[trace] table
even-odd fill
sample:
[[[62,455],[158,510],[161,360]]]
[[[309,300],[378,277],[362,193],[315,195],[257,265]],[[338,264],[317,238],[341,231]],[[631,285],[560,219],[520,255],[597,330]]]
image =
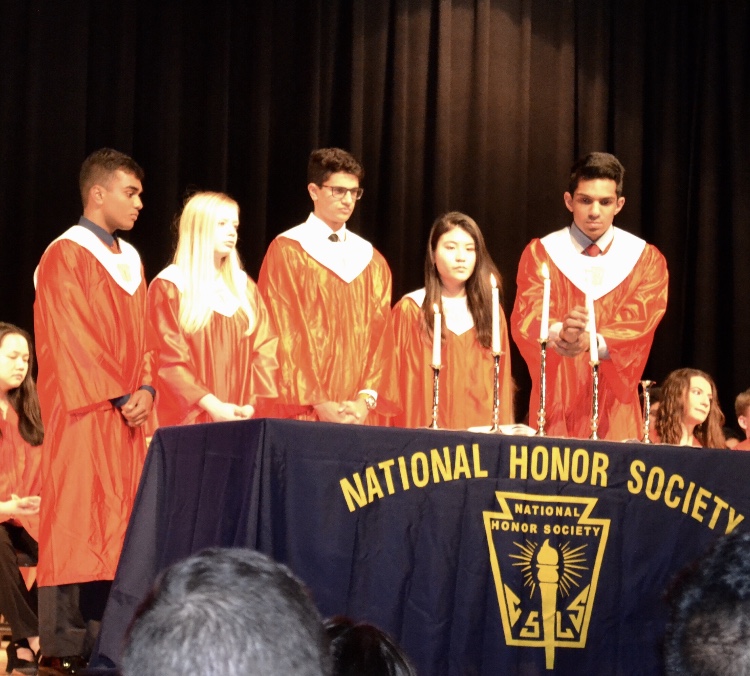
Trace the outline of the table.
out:
[[[124,633],[137,606],[164,567],[207,546],[249,546],[283,561],[307,584],[322,615],[344,614],[374,623],[393,634],[425,676],[477,674],[661,674],[660,645],[668,612],[662,595],[676,572],[702,553],[720,534],[748,526],[750,453],[597,441],[494,435],[462,431],[406,430],[267,419],[158,429],[151,444],[102,627],[98,653],[118,662]]]

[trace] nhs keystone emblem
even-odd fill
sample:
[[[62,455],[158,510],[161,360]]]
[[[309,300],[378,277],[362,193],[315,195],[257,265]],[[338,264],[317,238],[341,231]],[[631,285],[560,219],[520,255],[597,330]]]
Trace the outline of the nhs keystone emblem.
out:
[[[561,496],[534,495],[497,491],[499,510],[482,512],[506,645],[545,650],[546,669],[553,670],[556,649],[584,648],[596,595],[599,574],[609,532],[610,520],[591,517],[598,499]]]

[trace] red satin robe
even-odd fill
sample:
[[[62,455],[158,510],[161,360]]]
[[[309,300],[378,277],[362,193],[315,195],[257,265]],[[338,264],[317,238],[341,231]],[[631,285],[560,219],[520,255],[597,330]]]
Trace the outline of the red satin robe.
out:
[[[642,433],[642,417],[638,396],[638,384],[646,364],[656,328],[667,308],[668,274],[665,258],[654,246],[647,244],[630,273],[617,287],[594,302],[597,332],[605,338],[611,358],[600,362],[599,375],[599,438],[621,440],[639,438]],[[525,360],[533,383],[529,407],[529,424],[535,427],[539,407],[540,351],[539,339],[543,292],[541,266],[544,261],[549,266],[551,282],[550,324],[560,321],[571,308],[585,305],[584,293],[570,282],[554,263],[539,239],[534,239],[523,252],[518,268],[516,301],[511,317],[512,336]],[[549,436],[588,438],[591,432],[592,390],[590,356],[587,351],[573,358],[560,356],[549,345],[547,351],[546,431]]]
[[[151,363],[145,352],[146,283],[143,277],[133,296],[119,286],[93,254],[73,241],[62,240],[52,243],[40,260],[34,314],[39,371],[38,386],[45,432],[43,447],[38,579],[41,587],[113,579],[147,448],[143,428],[130,428],[110,400],[135,391],[143,384],[151,384]]]
[[[8,406],[5,418],[0,415],[0,463],[0,501],[10,500],[13,493],[21,497],[40,495],[41,481],[40,465],[41,461],[41,446],[32,446],[22,437],[18,429],[18,416],[12,406]],[[38,540],[39,532],[39,515],[29,515],[27,516],[17,516],[8,520],[15,525],[21,525],[33,538]]]
[[[488,426],[492,424],[494,385],[494,360],[490,350],[479,345],[475,327],[458,336],[446,327],[445,339],[442,343],[438,416],[438,425],[442,428],[463,429],[476,426]],[[413,299],[407,296],[401,299],[393,308],[394,332],[397,346],[395,361],[402,412],[393,419],[394,426],[417,428],[431,424],[433,393],[432,345],[424,329],[424,321],[421,309]],[[499,407],[499,424],[513,424],[513,394],[507,326],[504,314],[501,309],[501,346],[506,346],[500,358]]]
[[[198,405],[199,399],[210,393],[222,401],[240,406],[250,404],[256,408],[256,417],[262,416],[266,403],[277,395],[275,379],[277,369],[276,350],[278,339],[271,325],[267,310],[254,282],[247,278],[247,295],[256,316],[252,335],[245,335],[248,325],[247,315],[240,308],[230,317],[214,312],[208,326],[193,334],[184,333],[179,324],[180,292],[173,282],[157,277],[151,283],[148,294],[148,345],[154,352],[158,371],[156,408],[159,426],[211,422],[211,416]]]
[[[366,424],[384,424],[382,416],[394,414],[395,393],[382,390],[383,375],[389,367],[394,347],[390,305],[391,295],[391,273],[383,256],[375,250],[369,264],[355,279],[348,283],[310,256],[296,240],[280,236],[271,242],[261,268],[258,283],[280,338],[277,356],[280,364],[279,415],[296,415],[299,419],[318,420],[312,405],[326,401],[354,400],[361,389],[378,391],[377,409],[367,416]]]

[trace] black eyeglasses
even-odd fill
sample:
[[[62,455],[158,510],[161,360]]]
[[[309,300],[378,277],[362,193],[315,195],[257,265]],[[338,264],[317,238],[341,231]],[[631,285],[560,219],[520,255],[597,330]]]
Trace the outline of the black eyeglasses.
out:
[[[321,185],[320,187],[325,187],[330,189],[333,197],[337,199],[343,199],[347,193],[351,194],[352,199],[359,200],[362,198],[364,190],[360,187],[354,188],[348,188],[340,186]]]

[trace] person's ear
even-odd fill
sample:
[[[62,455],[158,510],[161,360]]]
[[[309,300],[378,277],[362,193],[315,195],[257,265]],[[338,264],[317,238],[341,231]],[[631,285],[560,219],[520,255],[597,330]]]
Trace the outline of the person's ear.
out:
[[[307,186],[310,197],[316,202],[319,196],[318,193],[319,188],[316,184],[311,182]]]
[[[568,210],[572,213],[573,211],[573,197],[570,193],[566,191],[564,194],[564,202]]]
[[[626,197],[622,196],[617,199],[616,205],[615,214],[619,213],[623,207],[625,203],[625,198]]]
[[[737,418],[739,426],[747,433],[748,429],[748,421],[746,415],[742,415]]]

